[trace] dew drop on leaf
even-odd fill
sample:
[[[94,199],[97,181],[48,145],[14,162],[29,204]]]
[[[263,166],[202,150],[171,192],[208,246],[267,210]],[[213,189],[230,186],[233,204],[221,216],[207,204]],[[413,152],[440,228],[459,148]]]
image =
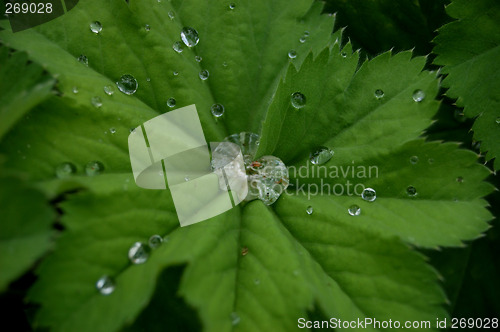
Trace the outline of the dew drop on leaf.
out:
[[[236,6],[235,3],[230,3],[229,5],[229,9],[233,10],[233,8],[234,10]]]
[[[173,73],[171,73],[175,76],[178,76],[179,74],[179,72],[177,71],[173,71]]]
[[[424,100],[425,96],[425,92],[419,89],[418,89],[414,91],[412,97],[415,102],[420,102]]]
[[[380,89],[376,89],[378,90],[375,90],[374,94],[375,98],[380,99],[384,97],[384,91]]]
[[[374,189],[370,188],[365,188],[362,193],[361,196],[363,200],[367,201],[372,202],[376,200],[376,192]]]
[[[111,134],[115,134],[116,133],[116,129],[113,127],[109,129],[109,130]]]
[[[413,197],[417,195],[417,191],[415,187],[411,186],[408,186],[406,190],[407,195],[411,197]]]
[[[125,94],[130,95],[134,94],[137,90],[138,86],[138,83],[134,76],[133,76],[129,74],[124,74],[126,75],[121,76],[119,80],[115,83],[120,91]]]
[[[151,28],[149,24],[146,24],[144,27],[145,31],[149,32]]]
[[[66,178],[76,173],[76,169],[75,165],[69,162],[64,162],[57,166],[55,170],[56,177],[61,179],[63,178]]]
[[[312,206],[308,206],[306,209],[306,213],[309,215],[311,215],[313,212],[313,208]]]
[[[96,21],[90,24],[90,29],[93,33],[98,34],[102,31],[102,24],[98,21]]]
[[[172,98],[167,99],[167,102],[166,103],[168,107],[172,108],[176,106],[176,102],[175,98],[171,97]]]
[[[101,162],[97,161],[92,161],[88,163],[87,164],[85,168],[85,172],[87,175],[88,176],[95,176],[101,174],[104,170],[104,166]]]
[[[304,31],[304,35],[303,36],[307,38],[307,36],[308,38],[310,34],[309,31],[305,30],[307,31]]]
[[[239,324],[240,322],[240,317],[236,312],[232,312],[230,316],[231,322],[232,325],[234,326]]]
[[[291,50],[288,52],[288,56],[291,60],[292,59],[296,58],[297,54],[295,50]]]
[[[175,17],[175,13],[173,11],[169,11],[168,14],[168,16],[172,21]]]
[[[419,160],[418,156],[413,156],[411,157],[410,158],[410,163],[413,164],[417,164]]]
[[[114,94],[115,90],[113,86],[111,85],[107,85],[105,86],[104,87],[104,92],[108,95],[110,96]]]
[[[140,242],[135,242],[130,248],[128,252],[128,256],[130,260],[133,264],[141,264],[146,262],[149,257],[149,248],[142,243]]]
[[[497,117],[495,121],[497,124],[500,124],[500,117]]]
[[[198,33],[194,28],[190,27],[185,27],[181,30],[181,34],[180,34],[182,42],[187,46],[189,47],[193,47],[197,45],[199,41],[199,38]]]
[[[464,180],[463,177],[460,176],[456,178],[456,181],[459,183],[463,183]]]
[[[86,56],[82,54],[83,55],[81,55],[77,58],[79,62],[85,65],[86,66],[88,66],[88,62],[89,64],[88,60],[87,56]]]
[[[78,87],[74,86],[72,89],[72,91],[75,95],[76,94],[79,92]]]
[[[202,57],[200,56],[195,56],[195,61],[197,62],[201,62],[202,61]]]
[[[199,78],[202,80],[207,80],[209,76],[209,71],[207,70],[201,70],[199,73]]]
[[[305,36],[304,36],[300,38],[299,41],[301,43],[305,43],[307,39]]]
[[[348,209],[348,211],[349,215],[353,216],[357,216],[360,215],[361,211],[361,208],[357,205],[351,205]]]
[[[333,150],[327,147],[321,146],[316,149],[312,152],[310,154],[309,159],[312,164],[316,165],[320,165],[324,164],[330,160],[334,154]]]
[[[96,96],[95,96],[91,98],[91,103],[95,108],[99,108],[102,107],[102,99],[100,97]]]
[[[306,97],[300,92],[294,92],[291,96],[291,103],[294,108],[298,109],[303,108],[306,104]]]
[[[256,285],[260,285],[260,280],[258,279],[254,279],[254,284]]]
[[[163,238],[159,235],[155,235],[157,234],[150,236],[148,243],[150,248],[155,249],[159,247],[163,242]]]
[[[177,42],[174,42],[172,48],[178,53],[182,53],[184,49],[184,45],[179,41],[175,41]]]
[[[211,112],[213,116],[217,118],[222,116],[223,115],[225,110],[223,105],[218,103],[211,105]]]
[[[114,292],[115,288],[115,284],[113,280],[109,277],[108,276],[104,276],[100,278],[99,278],[96,283],[96,289],[103,295],[108,295]]]

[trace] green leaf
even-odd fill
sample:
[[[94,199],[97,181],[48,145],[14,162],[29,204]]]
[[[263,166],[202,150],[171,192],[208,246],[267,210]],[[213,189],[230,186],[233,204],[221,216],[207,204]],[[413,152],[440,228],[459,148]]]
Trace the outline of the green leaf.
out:
[[[21,276],[28,269],[50,248],[52,243],[51,239],[52,235],[51,225],[54,219],[54,212],[47,204],[45,196],[40,192],[16,176],[7,176],[7,172],[3,169],[0,178],[0,210],[2,214],[2,221],[0,225],[0,271],[0,291],[4,291],[10,282]]]
[[[321,5],[312,1],[240,1],[233,10],[225,3],[201,1],[113,1],[82,1],[71,12],[38,28],[17,33],[1,32],[0,39],[11,47],[28,51],[31,59],[57,75],[62,96],[52,96],[9,132],[0,146],[0,152],[8,154],[7,166],[28,172],[30,179],[51,196],[77,187],[61,204],[64,232],[57,242],[57,248],[38,268],[39,279],[30,291],[29,300],[41,304],[35,325],[58,331],[117,331],[139,318],[130,328],[141,329],[140,322],[164,291],[158,284],[171,266],[185,266],[177,293],[195,310],[205,331],[299,330],[298,319],[317,309],[324,317],[351,320],[367,318],[402,320],[432,320],[445,317],[444,296],[437,283],[437,275],[410,246],[432,247],[458,245],[481,234],[491,217],[481,197],[492,191],[492,186],[481,181],[490,173],[476,162],[477,156],[452,144],[425,143],[417,139],[430,123],[440,103],[433,100],[439,86],[434,73],[421,72],[426,59],[412,58],[409,52],[393,55],[387,53],[361,65],[358,54],[352,53],[350,44],[339,48],[340,33],[332,34],[333,17],[320,15]],[[155,191],[140,189],[133,183],[127,147],[128,130],[168,110],[165,101],[174,96],[178,107],[196,103],[207,141],[216,141],[239,131],[261,132],[260,154],[274,154],[288,165],[313,169],[307,161],[310,151],[319,144],[334,148],[335,154],[328,166],[371,165],[378,166],[381,176],[354,180],[376,188],[379,198],[371,204],[355,196],[285,194],[270,208],[255,200],[202,223],[180,229],[169,190]],[[126,253],[135,241],[147,242],[152,234],[164,236],[164,244],[152,252],[146,264],[131,265]],[[122,74],[134,74],[140,86],[132,97],[116,91],[111,97],[104,93],[103,86],[112,85]],[[193,26],[200,34],[200,44],[178,54],[171,48],[183,26]],[[322,183],[343,184],[355,177],[348,174],[341,178],[312,176],[308,178],[293,177],[297,186]],[[96,281],[105,274],[113,279],[117,289],[106,297],[95,288]],[[55,168],[63,162],[73,162],[77,173],[66,179],[55,179]],[[298,111],[290,106],[290,94],[299,90],[307,96],[306,106]],[[103,162],[105,172],[98,176],[86,176],[85,165],[94,159]],[[209,112],[213,102],[225,104],[226,114],[216,121]],[[351,204],[361,205],[362,213],[354,218],[346,212]],[[90,31],[89,24],[98,20],[104,28],[98,35]],[[421,102],[414,102],[411,95],[419,88],[427,95]],[[418,189],[418,197],[408,197],[404,191],[410,184]],[[210,77],[204,82],[198,76],[200,69],[209,69]],[[93,107],[90,98],[101,97],[102,107]],[[89,67],[76,60],[82,53],[88,57]],[[286,56],[292,48],[299,55],[293,61]],[[384,90],[384,97],[378,100],[374,95],[376,89]],[[311,216],[305,212],[309,204],[315,209]],[[419,163],[409,163],[414,154],[419,157]],[[299,41],[309,31],[305,44]],[[204,59],[199,63],[193,58],[197,55]]]
[[[500,56],[500,2],[492,0],[484,0],[472,1],[455,0],[447,9],[447,13],[457,20],[442,27],[434,41],[436,45],[434,52],[438,55],[434,62],[444,66],[442,73],[447,75],[442,84],[449,89],[446,93],[449,97],[457,99],[457,105],[464,108],[464,112],[467,117],[476,118],[472,128],[475,140],[481,141],[481,151],[486,153],[486,159],[493,159],[500,154],[500,101],[498,97],[498,92],[500,88],[500,65],[498,60]],[[495,162],[495,169],[500,169],[499,163]]]
[[[0,140],[15,123],[32,108],[47,98],[55,82],[50,76],[43,74],[43,69],[38,65],[34,63],[27,63],[28,57],[26,53],[20,52],[10,53],[7,47],[0,47],[0,91],[3,91],[0,95]]]
[[[360,47],[365,51],[373,55],[392,49],[399,51],[415,48],[416,53],[422,55],[428,54],[432,49],[431,39],[433,38],[436,29],[449,20],[445,12],[444,7],[450,0],[401,0],[397,1],[385,0],[374,0],[370,1],[358,0],[327,0],[325,10],[331,13],[336,13],[338,18],[337,27],[346,27],[346,34],[356,47]]]

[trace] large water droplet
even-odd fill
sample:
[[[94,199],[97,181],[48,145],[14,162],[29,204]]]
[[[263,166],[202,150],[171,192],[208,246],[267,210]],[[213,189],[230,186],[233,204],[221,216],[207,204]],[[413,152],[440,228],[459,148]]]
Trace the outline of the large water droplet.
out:
[[[172,97],[168,99],[166,103],[168,107],[172,108],[176,106],[176,102],[175,98]]]
[[[96,21],[90,24],[90,29],[93,33],[97,34],[101,32],[102,30],[102,24],[98,21]]]
[[[419,160],[418,156],[413,156],[411,157],[410,158],[410,163],[413,164],[417,164]]]
[[[107,276],[103,276],[97,280],[96,285],[97,290],[103,295],[108,295],[114,292],[115,288],[115,284],[113,280],[109,277]]]
[[[148,243],[150,248],[155,249],[159,247],[163,242],[163,238],[159,235],[152,235],[149,239]]]
[[[88,163],[87,164],[85,168],[85,172],[87,175],[88,176],[95,176],[101,174],[104,170],[104,166],[101,162],[97,161],[92,161]]]
[[[415,187],[411,186],[408,186],[406,190],[407,195],[413,197],[417,195],[417,191]]]
[[[377,99],[380,99],[384,97],[384,91],[380,89],[376,89],[378,90],[375,90],[374,94]]]
[[[211,105],[211,112],[213,116],[217,118],[222,116],[223,115],[225,110],[223,105],[218,103]]]
[[[309,158],[311,163],[315,165],[319,165],[324,164],[330,160],[334,154],[334,151],[326,147],[322,146],[316,149],[312,152],[311,153]]]
[[[287,188],[289,184],[289,174],[286,165],[278,158],[274,156],[264,156],[259,159],[250,163],[246,168],[248,183],[248,193],[246,200],[260,199],[264,204],[269,205],[273,204]]]
[[[234,326],[239,324],[241,319],[240,320],[240,316],[235,312],[232,312],[230,316],[231,322],[232,325]]]
[[[291,96],[291,103],[294,108],[298,109],[303,108],[306,104],[306,97],[300,92],[293,92]]]
[[[130,260],[133,264],[141,264],[146,262],[149,257],[149,248],[142,243],[140,242],[135,242],[130,248],[128,252],[128,256]]]
[[[113,86],[111,85],[107,85],[105,86],[104,87],[104,92],[108,95],[110,96],[114,94],[115,90]]]
[[[130,95],[134,94],[137,90],[138,86],[138,83],[134,76],[133,76],[129,74],[124,74],[126,75],[121,76],[119,80],[115,83],[120,91],[125,94]]]
[[[362,193],[361,195],[362,199],[363,199],[366,201],[372,202],[376,200],[376,192],[374,189],[370,188],[365,188]]]
[[[91,98],[91,102],[94,107],[98,108],[102,107],[102,99],[99,97],[97,96],[95,96]]]
[[[425,96],[425,92],[419,89],[418,89],[414,91],[412,97],[415,102],[420,102],[424,100]]]
[[[205,80],[208,79],[209,75],[209,71],[207,70],[201,70],[199,73],[199,77],[201,80]]]
[[[357,205],[351,205],[348,209],[348,211],[349,215],[353,216],[357,216],[360,215],[361,211],[361,208]]]
[[[309,215],[311,215],[313,212],[313,208],[312,206],[308,206],[306,209],[306,213]]]
[[[57,166],[55,170],[56,177],[61,179],[63,178],[66,178],[76,173],[76,169],[75,165],[69,162],[64,162]]]
[[[175,41],[177,42],[174,42],[172,48],[178,53],[182,53],[184,49],[184,45],[179,41]]]
[[[188,27],[184,27],[181,31],[181,39],[184,43],[185,45],[189,47],[193,47],[197,45],[199,41],[199,38],[198,33],[194,28]]]
[[[297,57],[297,54],[295,50],[290,50],[288,53],[288,57],[291,59],[293,59]]]
[[[242,132],[240,133],[231,135],[225,138],[225,142],[230,142],[238,145],[241,150],[246,167],[248,167],[253,161],[259,144],[260,136],[254,133],[246,132]],[[224,153],[227,151],[218,151],[221,153],[218,156],[220,160],[212,160],[212,168],[215,169],[222,167],[231,162],[235,158],[232,154],[233,151],[229,151],[228,150],[229,154]]]
[[[82,54],[82,55],[79,56],[77,60],[81,63],[85,65],[86,66],[88,66],[89,63],[88,60],[87,56],[86,56]]]

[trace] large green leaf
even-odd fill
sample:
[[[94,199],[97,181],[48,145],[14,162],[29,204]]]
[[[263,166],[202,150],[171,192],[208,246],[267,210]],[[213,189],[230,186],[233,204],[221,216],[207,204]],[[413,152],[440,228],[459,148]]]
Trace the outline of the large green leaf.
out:
[[[409,52],[393,55],[386,53],[358,68],[359,56],[348,45],[340,49],[338,34],[331,35],[333,17],[319,15],[322,6],[311,1],[239,1],[232,10],[228,3],[196,1],[103,1],[82,1],[71,12],[36,29],[17,33],[0,32],[0,39],[12,48],[29,51],[30,58],[58,76],[62,96],[53,96],[34,111],[7,135],[0,148],[9,158],[7,165],[27,172],[39,187],[52,196],[69,188],[81,188],[62,203],[64,231],[53,254],[45,259],[38,270],[39,278],[28,299],[41,304],[36,323],[56,331],[115,331],[130,323],[159,295],[162,271],[172,266],[185,265],[178,292],[197,312],[205,331],[298,330],[298,319],[315,310],[328,317],[350,320],[369,318],[401,320],[430,320],[447,315],[442,306],[446,300],[437,283],[437,275],[410,246],[435,247],[442,245],[459,245],[482,234],[490,217],[481,198],[493,189],[482,181],[490,172],[476,162],[477,156],[452,144],[425,143],[417,138],[429,124],[440,103],[433,100],[439,86],[434,73],[421,72],[426,59],[412,58]],[[321,183],[333,184],[362,183],[377,189],[378,199],[370,204],[355,196],[320,195],[311,198],[291,191],[270,208],[255,200],[202,223],[180,229],[169,191],[151,191],[138,188],[133,182],[126,143],[130,129],[168,109],[164,101],[175,96],[178,107],[196,103],[207,141],[221,140],[225,135],[245,130],[262,132],[259,154],[275,154],[289,165],[310,167],[308,155],[317,144],[332,147],[336,154],[327,166],[377,165],[380,176],[361,180],[349,175],[341,178],[294,177],[296,187]],[[135,241],[146,242],[152,234],[160,234],[165,240],[144,265],[130,264],[126,252]],[[132,97],[119,92],[108,97],[102,89],[124,74],[132,74],[139,80],[139,89]],[[194,26],[200,33],[200,44],[179,54],[171,49],[183,26]],[[95,290],[95,282],[105,274],[115,279],[116,290],[107,297]],[[76,165],[76,174],[68,179],[55,179],[55,168],[65,161]],[[85,176],[85,164],[93,159],[104,163],[104,173],[98,176]],[[298,111],[290,106],[290,94],[298,90],[307,96],[306,106]],[[226,114],[216,122],[208,110],[215,101],[225,104]],[[354,203],[363,209],[360,216],[350,216],[346,210]],[[89,23],[100,21],[104,29],[98,34],[90,32]],[[421,102],[414,102],[411,95],[420,88],[426,96]],[[201,68],[210,70],[210,77],[204,82],[197,77]],[[417,197],[408,197],[405,191],[410,184],[417,188]],[[88,67],[76,60],[83,53],[90,59]],[[91,97],[100,96],[102,107],[93,107]],[[291,61],[287,55],[293,48],[299,55]],[[376,89],[384,90],[384,98],[374,98]],[[310,33],[305,43],[299,42],[305,31]],[[310,216],[305,211],[310,204],[314,210]],[[418,163],[410,163],[411,156],[418,156]],[[199,64],[193,56],[204,58]]]
[[[436,46],[434,52],[439,56],[434,60],[436,64],[444,66],[442,72],[447,75],[442,84],[449,89],[446,94],[452,98],[457,99],[457,105],[464,108],[465,116],[476,119],[472,128],[476,140],[481,142],[481,151],[486,153],[487,160],[500,156],[500,103],[498,91],[500,90],[500,65],[498,60],[500,56],[500,2],[493,0],[481,0],[475,1],[455,0],[447,9],[447,13],[457,20],[442,27],[439,31],[439,35],[435,39]],[[495,162],[495,169],[500,169],[500,164]]]

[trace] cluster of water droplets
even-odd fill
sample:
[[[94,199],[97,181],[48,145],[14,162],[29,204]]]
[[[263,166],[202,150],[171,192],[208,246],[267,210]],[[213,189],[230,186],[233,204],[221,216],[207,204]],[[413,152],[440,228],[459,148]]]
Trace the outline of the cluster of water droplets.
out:
[[[77,168],[74,163],[68,162],[64,162],[55,167],[55,173],[56,177],[60,179],[64,179],[77,174]],[[95,176],[101,174],[104,170],[104,164],[99,161],[90,161],[84,166],[84,171],[87,176]]]
[[[156,234],[150,237],[147,244],[142,242],[136,242],[132,244],[128,251],[128,258],[132,264],[142,264],[146,262],[150,256],[151,251],[155,249],[159,248],[166,239]],[[98,291],[103,295],[109,295],[114,292],[116,286],[114,281],[109,275],[105,275],[98,279],[95,286]]]

